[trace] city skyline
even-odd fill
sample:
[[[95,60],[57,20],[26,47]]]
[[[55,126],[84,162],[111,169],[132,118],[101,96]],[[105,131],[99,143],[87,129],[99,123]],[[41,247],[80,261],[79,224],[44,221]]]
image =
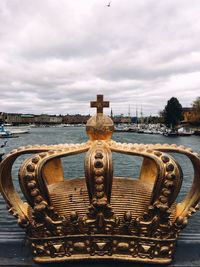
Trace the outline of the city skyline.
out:
[[[74,1],[62,0],[58,1],[54,0],[35,1],[30,3],[24,0],[15,0],[11,1],[1,0],[0,6],[0,90],[1,112],[40,114],[94,114],[95,110],[91,109],[89,102],[95,99],[97,94],[104,94],[105,100],[110,101],[110,106],[115,114],[128,114],[130,109],[131,116],[135,116],[137,106],[139,115],[142,107],[143,116],[157,115],[165,106],[171,97],[177,97],[183,107],[190,107],[192,103],[200,94],[200,42],[199,38],[200,22],[200,2],[196,0],[191,1],[187,0],[166,1],[146,0],[127,0],[123,1],[115,0],[108,7],[108,1],[96,0]],[[110,108],[105,110],[105,114],[110,114]]]

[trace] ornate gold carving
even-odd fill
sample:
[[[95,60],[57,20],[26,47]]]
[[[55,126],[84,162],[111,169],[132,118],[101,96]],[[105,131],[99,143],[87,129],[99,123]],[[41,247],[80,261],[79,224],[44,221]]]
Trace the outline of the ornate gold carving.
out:
[[[125,258],[130,261],[131,260],[139,262],[144,262],[148,263],[152,262],[152,260],[156,263],[169,263],[169,259],[173,252],[175,244],[174,241],[168,240],[160,242],[156,239],[147,240],[142,238],[140,239],[132,237],[122,236],[117,236],[115,237],[106,235],[108,236],[88,237],[84,236],[80,236],[81,241],[77,242],[74,237],[70,236],[67,238],[58,238],[53,241],[46,240],[43,244],[38,240],[36,241],[32,240],[32,244],[33,252],[38,262],[48,262],[50,259],[56,261],[61,261],[70,259],[74,257],[76,259],[101,259],[99,258],[108,259],[114,259]]]
[[[85,172],[86,180],[90,201],[89,211],[83,219],[83,223],[88,227],[88,231],[94,233],[108,233],[112,232],[118,223],[118,219],[115,215],[110,204],[111,193],[113,176],[112,163],[112,157],[111,152],[104,141],[95,141],[91,148],[87,153],[85,160]]]
[[[119,143],[111,140],[114,125],[112,120],[103,114],[103,108],[109,106],[109,102],[103,102],[103,96],[97,96],[97,101],[91,103],[91,107],[97,107],[97,114],[88,121],[86,128],[90,141],[82,144],[62,144],[49,146],[39,145],[21,147],[10,152],[1,163],[0,172],[0,186],[1,192],[7,203],[9,210],[17,219],[18,223],[26,232],[32,244],[33,252],[33,257],[36,262],[55,262],[82,259],[121,259],[149,263],[169,263],[172,259],[176,239],[180,231],[187,225],[189,217],[197,210],[200,197],[200,157],[190,149],[182,146],[163,144],[133,144]],[[124,177],[113,177],[113,171],[112,152],[142,157],[143,161],[139,178],[135,180]],[[176,199],[181,187],[183,176],[181,168],[170,153],[183,154],[191,160],[194,168],[194,177],[192,187],[184,200],[176,205]],[[72,180],[64,179],[61,161],[61,157],[67,157],[85,152],[85,177]],[[23,162],[19,171],[19,180],[21,188],[27,202],[23,202],[15,190],[12,180],[12,167],[16,159],[23,154],[34,154]]]

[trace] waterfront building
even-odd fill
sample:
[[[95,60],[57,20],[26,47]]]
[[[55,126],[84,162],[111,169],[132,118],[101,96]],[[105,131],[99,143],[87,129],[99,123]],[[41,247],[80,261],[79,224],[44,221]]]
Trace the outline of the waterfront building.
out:
[[[183,115],[183,121],[187,123],[189,123],[200,122],[200,117],[199,113],[193,108],[191,107],[185,107],[182,109]]]
[[[90,115],[79,115],[81,114],[72,115],[66,114],[68,115],[64,115],[63,118],[63,124],[86,124],[87,121],[90,117]]]

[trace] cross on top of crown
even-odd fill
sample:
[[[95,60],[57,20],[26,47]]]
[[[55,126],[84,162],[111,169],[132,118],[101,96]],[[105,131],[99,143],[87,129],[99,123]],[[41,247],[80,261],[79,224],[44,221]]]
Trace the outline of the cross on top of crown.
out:
[[[92,101],[91,100],[90,105],[93,109],[93,107],[97,108],[97,113],[103,113],[103,108],[108,107],[109,107],[109,101],[103,101],[103,95],[97,95],[97,99],[96,101]]]

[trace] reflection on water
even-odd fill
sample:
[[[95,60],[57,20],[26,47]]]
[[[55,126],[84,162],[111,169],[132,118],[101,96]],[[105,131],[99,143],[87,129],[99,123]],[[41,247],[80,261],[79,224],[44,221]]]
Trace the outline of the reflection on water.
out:
[[[27,145],[28,144],[50,144],[73,143],[81,143],[87,141],[87,138],[84,127],[77,127],[55,128],[33,128],[30,134],[23,135],[18,138],[9,139],[5,149],[7,153],[14,148]],[[153,135],[130,133],[114,133],[113,139],[118,142],[133,143],[162,143],[160,144],[167,143],[188,146],[198,153],[200,152],[200,137],[197,136],[172,138],[159,135]],[[113,152],[114,170],[115,176],[123,176],[137,178],[139,174],[139,170],[141,165],[141,158],[114,153]],[[64,172],[66,178],[84,176],[84,154],[63,159]],[[16,234],[19,233],[19,229],[16,225],[16,221],[12,216],[8,214],[4,200],[0,196],[0,238],[6,232],[11,232]],[[184,173],[184,180],[179,198],[178,200],[182,199],[185,195],[192,181],[193,176],[193,172],[191,164],[189,160],[183,156],[177,155],[174,157],[179,161]],[[185,232],[199,232],[198,227],[198,221],[200,217],[200,212],[191,219],[190,226],[186,228]],[[18,178],[18,171],[22,157],[14,163],[13,174],[13,178],[17,191],[19,191]]]

